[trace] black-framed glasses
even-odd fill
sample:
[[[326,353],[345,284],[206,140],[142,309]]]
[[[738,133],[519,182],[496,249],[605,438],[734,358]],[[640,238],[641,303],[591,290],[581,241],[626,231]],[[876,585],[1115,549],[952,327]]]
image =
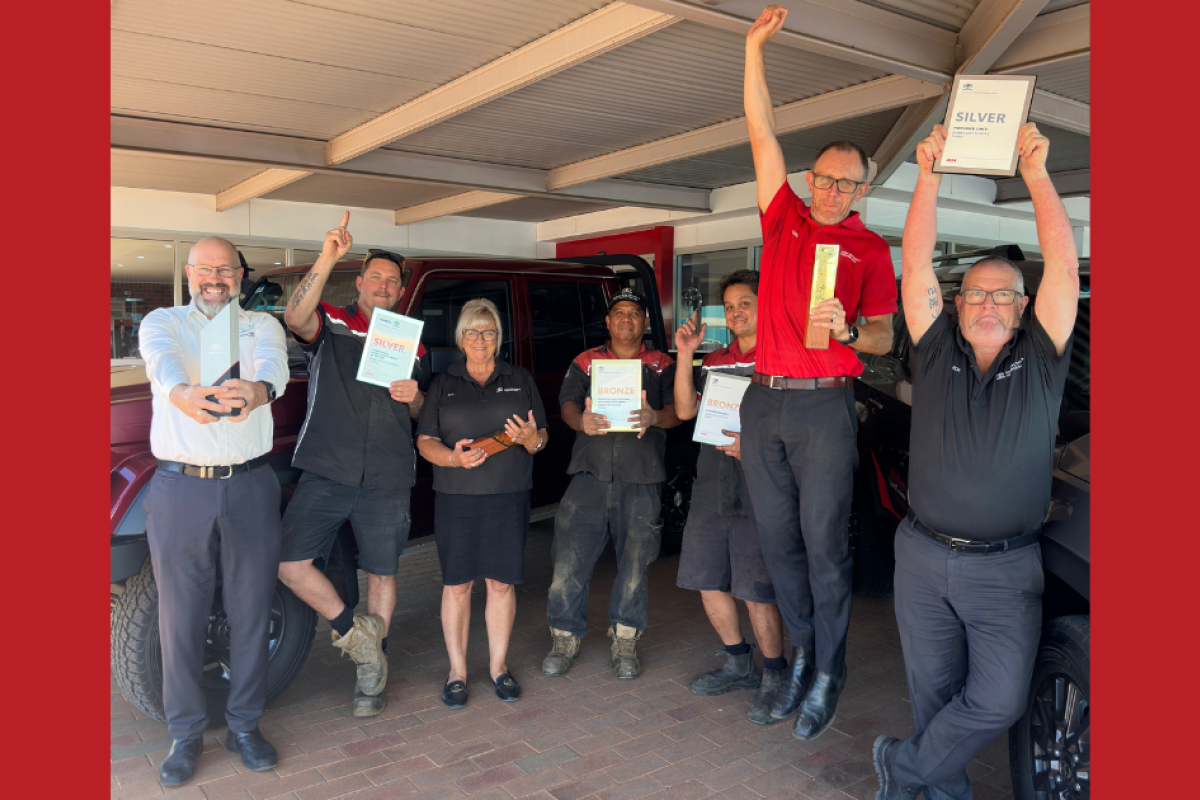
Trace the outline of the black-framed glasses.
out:
[[[482,336],[484,342],[496,342],[498,335],[498,330],[490,330],[480,331],[472,329],[465,329],[463,332],[463,337],[466,341],[471,342],[477,341]]]
[[[998,306],[1011,306],[1022,293],[1014,290],[999,290],[987,291],[974,289],[960,292],[965,304],[972,305],[982,305],[990,295],[994,304]]]
[[[823,190],[827,190],[831,188],[836,184],[838,189],[841,193],[849,194],[857,190],[859,186],[864,185],[868,181],[855,181],[848,179],[835,179],[829,176],[820,175],[812,172],[814,188]]]
[[[206,278],[211,277],[214,273],[223,278],[231,278],[240,267],[213,267],[205,265],[200,265],[188,264],[192,269],[193,273],[200,278]]]
[[[368,254],[364,262],[364,268],[372,259],[383,259],[391,262],[399,268],[401,273],[401,287],[406,286],[410,277],[412,272],[412,268],[404,266],[405,259],[402,255],[381,249],[369,249]]]

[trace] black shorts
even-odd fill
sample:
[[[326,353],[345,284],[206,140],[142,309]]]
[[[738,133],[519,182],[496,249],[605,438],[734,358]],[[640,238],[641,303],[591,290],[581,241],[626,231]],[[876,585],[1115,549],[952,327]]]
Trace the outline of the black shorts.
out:
[[[761,551],[754,517],[746,515],[723,516],[717,511],[692,504],[683,535],[677,580],[677,586],[683,589],[731,592],[734,598],[755,603],[776,604],[776,597],[772,582]]]
[[[365,572],[377,575],[395,575],[398,570],[398,559],[407,543],[411,523],[410,488],[348,486],[305,471],[283,516],[283,541],[281,562],[305,561],[320,558],[328,559],[338,531],[344,522],[349,520],[358,546],[358,566]]]

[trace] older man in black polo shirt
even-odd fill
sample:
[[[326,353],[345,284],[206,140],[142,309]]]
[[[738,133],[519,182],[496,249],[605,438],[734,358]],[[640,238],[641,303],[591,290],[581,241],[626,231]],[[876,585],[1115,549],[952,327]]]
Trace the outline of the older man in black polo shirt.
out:
[[[592,571],[611,536],[619,564],[609,604],[612,669],[617,678],[633,679],[641,672],[635,646],[647,624],[647,567],[657,558],[661,543],[661,492],[665,478],[665,430],[680,424],[674,412],[674,362],[667,354],[647,348],[642,340],[647,326],[647,301],[627,288],[611,298],[606,321],[611,338],[605,345],[582,352],[570,365],[559,396],[563,421],[578,432],[568,472],[574,476],[559,505],[555,520],[554,569],[547,610],[554,646],[541,665],[544,675],[564,675],[577,655],[587,627],[588,590]],[[604,359],[636,359],[642,362],[643,406],[629,421],[639,432],[608,432],[613,422],[591,411],[590,389],[592,363]]]
[[[415,379],[396,381],[387,390],[356,379],[373,309],[394,310],[404,291],[403,257],[385,251],[371,250],[357,279],[358,302],[340,308],[318,301],[333,267],[352,247],[346,211],[342,225],[326,234],[320,257],[294,291],[285,312],[285,322],[309,359],[308,410],[293,457],[293,466],[305,470],[284,516],[280,578],[301,598],[331,623],[333,644],[357,663],[357,684],[351,712],[356,716],[374,716],[383,710],[387,672],[386,637],[396,601],[398,558],[407,542],[410,524],[409,493],[416,477],[411,420],[418,418],[424,395],[418,385],[428,371],[418,362]],[[338,531],[346,519],[352,524],[359,552],[359,567],[368,574],[367,614],[357,615],[347,607],[325,575],[312,564],[315,558],[327,558]]]
[[[1019,169],[1032,197],[1044,267],[1031,316],[1021,319],[1027,303],[1022,272],[1004,258],[986,258],[968,269],[955,302],[957,321],[946,312],[931,260],[936,238],[936,205],[940,177],[931,167],[944,146],[946,131],[941,125],[918,148],[919,177],[904,231],[902,293],[906,322],[914,345],[909,514],[896,533],[895,603],[914,716],[915,734],[902,741],[881,735],[873,751],[880,780],[879,799],[914,798],[923,787],[927,800],[965,800],[973,796],[965,768],[972,758],[1023,714],[1041,629],[1042,565],[1038,534],[1050,505],[1052,458],[1058,414],[1067,373],[1079,292],[1078,261],[1070,221],[1045,168],[1049,141],[1027,122],[1018,138]]]

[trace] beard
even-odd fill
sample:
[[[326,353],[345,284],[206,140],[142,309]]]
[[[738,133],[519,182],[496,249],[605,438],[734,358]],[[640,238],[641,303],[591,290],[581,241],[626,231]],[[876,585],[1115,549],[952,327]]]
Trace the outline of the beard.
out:
[[[199,287],[199,292],[193,294],[193,299],[198,309],[203,313],[210,318],[214,317],[227,305],[232,302],[235,296],[232,291],[227,287],[210,284],[203,284]],[[206,286],[210,288],[223,288],[227,289],[226,295],[224,299],[219,301],[206,299],[203,295],[203,291]]]

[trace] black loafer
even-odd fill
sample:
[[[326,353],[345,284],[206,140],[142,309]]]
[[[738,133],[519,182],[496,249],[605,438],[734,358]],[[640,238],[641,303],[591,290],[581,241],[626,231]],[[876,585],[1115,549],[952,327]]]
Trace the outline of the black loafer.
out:
[[[448,707],[452,709],[457,709],[465,707],[468,697],[467,687],[465,682],[455,680],[446,684],[441,695],[441,701]]]
[[[228,750],[240,755],[243,764],[248,770],[258,772],[264,771],[274,768],[277,763],[277,755],[275,749],[262,735],[257,728],[245,733],[235,733],[232,729],[228,732],[225,745]]]
[[[503,701],[508,702],[512,702],[518,700],[520,696],[520,686],[509,672],[505,672],[492,681],[497,697]]]
[[[161,784],[166,787],[179,786],[186,784],[194,775],[197,760],[203,749],[203,735],[199,734],[186,739],[174,741],[168,754],[160,766],[159,772]]]

